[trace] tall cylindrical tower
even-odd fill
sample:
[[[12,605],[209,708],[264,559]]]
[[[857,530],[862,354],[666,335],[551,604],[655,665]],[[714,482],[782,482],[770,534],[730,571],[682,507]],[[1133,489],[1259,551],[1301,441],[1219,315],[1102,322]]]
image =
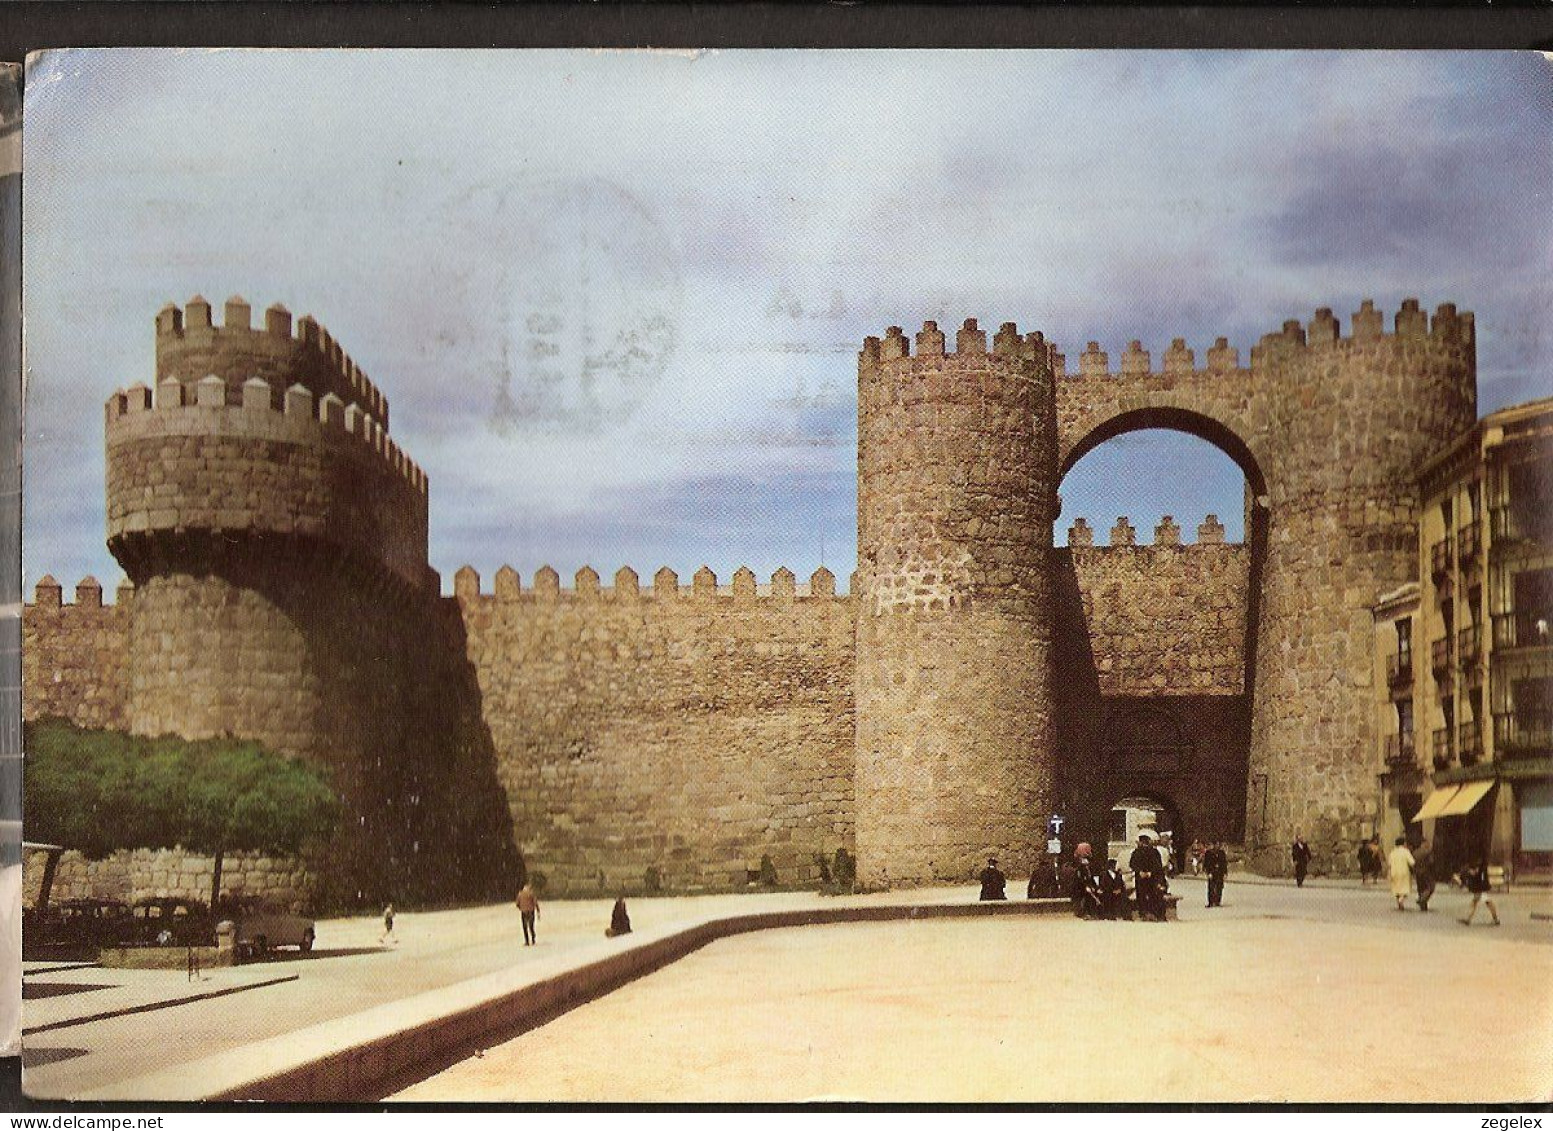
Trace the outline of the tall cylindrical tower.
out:
[[[932,321],[917,335],[915,356],[899,327],[865,341],[859,360],[859,578],[856,678],[856,838],[860,882],[885,885],[968,880],[991,853],[1023,868],[1041,844],[1053,797],[1050,553],[1057,473],[1055,397],[1049,349],[1038,333],[1022,338],[1011,322],[998,330],[989,353],[985,334],[969,319],[950,353]]]
[[[1268,469],[1267,550],[1262,577],[1254,694],[1247,834],[1260,868],[1288,870],[1288,843],[1300,832],[1338,867],[1349,866],[1359,837],[1369,832],[1376,777],[1381,772],[1371,689],[1373,633],[1370,609],[1379,596],[1416,577],[1419,568],[1417,474],[1421,463],[1476,420],[1474,317],[1446,303],[1432,319],[1411,299],[1403,303],[1391,335],[1384,332],[1383,316],[1367,300],[1354,316],[1351,336],[1344,337],[1330,310],[1319,311],[1307,329],[1294,321],[1253,349],[1251,381],[1271,396],[1278,430]]]
[[[285,308],[271,307],[261,328],[250,327],[249,308],[240,298],[228,301],[224,326],[213,326],[209,304],[198,298],[157,316],[157,388],[136,385],[109,398],[106,408],[108,546],[137,587],[129,646],[128,724],[137,734],[255,738],[278,752],[308,758],[327,768],[345,804],[329,899],[371,893],[404,829],[387,829],[404,736],[416,726],[415,622],[430,615],[437,591],[427,561],[427,477],[386,434],[386,400],[311,317],[301,320],[297,337]]]

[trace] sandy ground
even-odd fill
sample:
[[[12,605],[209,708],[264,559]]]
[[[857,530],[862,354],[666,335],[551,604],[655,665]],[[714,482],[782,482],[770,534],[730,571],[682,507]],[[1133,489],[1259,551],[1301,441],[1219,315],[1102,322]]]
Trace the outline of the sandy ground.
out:
[[[1181,924],[1091,923],[1067,919],[943,921],[845,925],[766,932],[724,941],[404,1091],[396,1099],[420,1101],[798,1101],[822,1098],[882,1101],[1188,1101],[1465,1102],[1548,1100],[1553,1094],[1553,944],[1522,931],[1459,927],[1448,899],[1431,915],[1390,916],[1376,892],[1300,893],[1231,889],[1239,911],[1185,913]]]

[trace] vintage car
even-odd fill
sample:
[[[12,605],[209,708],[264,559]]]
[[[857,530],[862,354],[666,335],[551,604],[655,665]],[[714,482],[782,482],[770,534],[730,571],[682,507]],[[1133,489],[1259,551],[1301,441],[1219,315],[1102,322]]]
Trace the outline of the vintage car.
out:
[[[302,953],[311,952],[316,937],[314,920],[258,901],[240,899],[224,904],[220,918],[232,921],[235,929],[233,943],[240,956],[247,957],[261,956],[280,947],[296,946]]]
[[[140,899],[133,905],[131,922],[125,942],[130,945],[155,946],[210,946],[215,944],[215,922],[206,905],[198,901],[174,897]]]
[[[65,900],[50,905],[42,920],[42,932],[47,943],[68,947],[102,947],[120,945],[130,927],[132,917],[131,908],[118,900],[82,898]]]

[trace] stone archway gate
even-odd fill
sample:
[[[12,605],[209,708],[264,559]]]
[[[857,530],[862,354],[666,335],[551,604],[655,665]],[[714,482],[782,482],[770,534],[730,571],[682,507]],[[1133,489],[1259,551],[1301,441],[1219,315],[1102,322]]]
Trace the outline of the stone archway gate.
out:
[[[1220,446],[1248,472],[1265,546],[1258,605],[1250,773],[1266,784],[1246,827],[1264,868],[1282,863],[1282,845],[1298,831],[1340,856],[1357,840],[1369,815],[1374,774],[1369,605],[1415,574],[1417,566],[1416,467],[1476,419],[1474,318],[1444,303],[1430,316],[1412,298],[1403,303],[1388,334],[1382,313],[1364,301],[1347,335],[1329,308],[1261,338],[1247,364],[1220,338],[1201,366],[1179,338],[1159,365],[1134,341],[1113,372],[1106,354],[1090,342],[1072,375],[1054,344],[1005,324],[989,344],[973,319],[957,335],[953,352],[932,322],[910,343],[899,328],[865,343],[859,364],[858,839],[862,876],[882,882],[960,876],[983,850],[1023,851],[1041,835],[1024,812],[1047,809],[1053,801],[1050,582],[1045,570],[1061,474],[1092,447],[1122,432],[1159,425],[1192,432]]]

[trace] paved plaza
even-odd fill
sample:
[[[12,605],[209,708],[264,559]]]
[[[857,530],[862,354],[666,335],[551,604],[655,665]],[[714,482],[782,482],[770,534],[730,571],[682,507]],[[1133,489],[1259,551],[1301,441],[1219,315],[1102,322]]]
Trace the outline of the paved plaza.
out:
[[[1230,883],[1225,909],[1204,911],[1201,882],[1182,878],[1180,924],[1086,923],[1059,917],[901,922],[779,929],[722,941],[409,1088],[397,1098],[419,1100],[799,1100],[831,1095],[876,1100],[1188,1100],[1281,1099],[1466,1101],[1548,1098],[1553,1082],[1553,923],[1532,919],[1553,909],[1550,893],[1520,890],[1501,900],[1504,928],[1462,927],[1454,920],[1467,897],[1442,890],[1434,914],[1395,914],[1384,891],[1341,884]],[[424,1004],[478,997],[483,987],[537,981],[711,918],[760,911],[888,903],[899,893],[835,898],[792,892],[630,901],[637,933],[622,941],[602,938],[610,900],[546,902],[538,947],[523,948],[515,911],[503,906],[400,916],[397,944],[379,945],[380,924],[364,919],[321,922],[315,955],[207,974],[206,989],[295,974],[291,980],[73,1025],[105,1006],[152,1005],[189,995],[184,972],[80,970],[29,973],[24,1026],[55,1026],[26,1036],[27,1089],[31,1095],[172,1098],[219,1090],[221,1070],[279,1047],[345,1040],[376,1018],[410,1023]],[[916,904],[972,901],[974,888],[910,893]],[[1494,1050],[1468,1073],[1458,1069],[1469,1049]]]
[[[1447,892],[1430,915],[1396,914],[1381,891],[1232,885],[1226,908],[1206,912],[1197,882],[1177,881],[1185,903],[1180,924],[1096,923],[1067,918],[863,924],[768,932],[718,942],[695,955],[400,1093],[402,1100],[702,1102],[836,1099],[874,1101],[1228,1102],[1232,1101],[1459,1102],[1548,1100],[1553,1091],[1553,925],[1526,921],[1499,929],[1462,927],[1453,918],[1464,897]]]

